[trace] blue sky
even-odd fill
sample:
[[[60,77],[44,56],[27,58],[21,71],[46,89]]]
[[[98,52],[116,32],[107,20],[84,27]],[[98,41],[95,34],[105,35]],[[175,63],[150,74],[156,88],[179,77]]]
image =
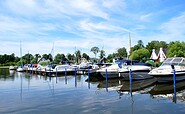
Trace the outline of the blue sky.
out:
[[[145,45],[149,42],[153,40],[165,41],[169,43],[171,41],[185,41],[185,0],[110,0],[0,0],[0,39],[1,43],[0,54],[9,54],[14,53],[18,56],[20,56],[20,40],[22,43],[22,51],[23,55],[29,52],[33,54],[40,53],[38,54],[50,53],[54,43],[54,55],[61,53],[67,54],[68,53],[74,54],[75,49],[86,53],[91,56],[94,56],[90,49],[91,47],[96,46],[104,49],[107,55],[114,52],[119,48],[124,47],[129,48],[129,33],[130,31],[132,42],[132,46],[136,44],[138,40],[142,40]]]

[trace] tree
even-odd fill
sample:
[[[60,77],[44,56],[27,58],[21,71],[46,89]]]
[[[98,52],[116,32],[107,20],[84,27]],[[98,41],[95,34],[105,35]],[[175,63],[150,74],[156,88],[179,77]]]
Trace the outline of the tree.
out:
[[[34,58],[36,62],[34,63],[38,63],[39,60],[38,59],[42,56],[40,54],[36,54],[35,53]]]
[[[42,57],[44,57],[46,60],[49,59],[49,55],[47,54],[43,54]]]
[[[141,46],[139,47],[144,48],[144,44],[142,40],[138,40],[137,44],[138,42],[138,46]]]
[[[53,59],[53,56],[50,54],[48,54],[48,58],[52,63]]]
[[[24,64],[28,64],[31,63],[32,59],[34,59],[34,56],[33,55],[28,53],[29,54],[25,54],[22,58],[22,60]]]
[[[166,47],[167,49],[168,44],[166,42],[162,41],[153,41],[149,42],[146,46],[146,49],[148,49],[151,55],[153,49],[158,50],[161,48],[165,49]]]
[[[133,45],[135,46],[131,48],[133,52],[134,51],[141,49],[142,48],[138,45]]]
[[[66,56],[68,60],[71,60],[69,61],[73,60],[73,58],[71,54],[69,52]]]
[[[127,58],[127,52],[125,47],[121,48],[120,47],[117,51],[117,57],[121,59],[125,58],[126,56]]]
[[[100,58],[101,60],[104,56],[105,58],[105,52],[102,48],[102,50],[100,50]]]
[[[95,55],[95,60],[96,58],[96,56],[99,51],[100,51],[98,47],[94,46],[96,47],[92,47],[91,49],[91,53],[92,51]]]
[[[133,52],[134,51],[137,50],[144,48],[144,44],[142,40],[138,40],[137,44],[138,43],[137,45],[133,45],[135,46],[131,48]]]
[[[167,52],[167,57],[175,57],[173,56],[181,57],[185,57],[185,42],[181,42],[177,41],[175,42],[170,42],[169,46],[168,47],[169,50]]]
[[[54,63],[59,64],[60,63],[62,56],[61,58],[61,54],[57,54],[54,59]]]
[[[80,50],[78,50],[75,52],[76,58],[76,62],[79,63],[79,61],[81,58],[81,54]]]
[[[112,53],[114,54],[109,54],[107,57],[107,62],[112,63],[114,58],[116,57],[116,53]]]
[[[90,58],[86,53],[83,53],[82,56],[84,58],[87,60],[91,59]]]
[[[138,60],[144,62],[150,57],[150,54],[148,50],[144,48],[137,50],[133,52],[130,58],[132,60]]]

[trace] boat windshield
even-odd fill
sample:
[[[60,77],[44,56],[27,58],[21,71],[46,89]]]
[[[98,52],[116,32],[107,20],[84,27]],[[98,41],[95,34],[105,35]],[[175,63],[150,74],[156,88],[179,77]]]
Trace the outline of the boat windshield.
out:
[[[182,58],[168,58],[168,59],[164,61],[162,65],[185,65],[185,60]]]

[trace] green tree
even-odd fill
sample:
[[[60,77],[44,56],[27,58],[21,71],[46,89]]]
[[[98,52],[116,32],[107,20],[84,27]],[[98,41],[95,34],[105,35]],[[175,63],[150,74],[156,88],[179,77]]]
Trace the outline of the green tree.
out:
[[[104,56],[105,58],[105,52],[102,48],[102,50],[100,50],[100,58],[101,60]]]
[[[150,54],[148,50],[144,48],[137,50],[133,52],[130,58],[132,60],[138,60],[144,62],[150,57]]]
[[[151,55],[153,49],[158,50],[161,48],[165,49],[166,47],[167,49],[168,45],[166,42],[162,41],[153,41],[149,42],[146,46],[146,49],[148,49]]]
[[[127,56],[127,52],[125,47],[121,48],[120,47],[117,51],[117,57],[121,59],[128,57]]]
[[[69,52],[66,56],[68,60],[72,61],[73,59],[73,57]]]
[[[50,54],[48,54],[48,58],[52,63],[53,59],[53,56]]]
[[[75,53],[76,57],[76,61],[78,64],[81,58],[81,54],[80,50],[77,50]]]
[[[144,44],[142,40],[138,40],[137,45],[133,45],[135,46],[131,48],[132,50],[133,51],[138,50],[142,48],[144,48]]]
[[[49,59],[49,55],[47,54],[43,54],[42,57],[44,57],[46,60]]]
[[[138,46],[141,46],[139,47],[144,48],[144,44],[142,40],[138,40],[137,44],[138,42]]]
[[[95,60],[96,58],[96,56],[99,51],[100,51],[98,47],[94,46],[96,47],[92,47],[91,50],[91,52],[93,52],[95,56]]]
[[[110,53],[107,57],[107,61],[105,62],[112,63],[113,61],[113,59],[118,55],[115,53],[111,54]]]
[[[181,57],[185,57],[185,42],[181,42],[177,41],[175,42],[170,42],[169,46],[168,47],[169,50],[167,52],[167,57],[175,57],[173,56]]]
[[[54,59],[54,63],[59,64],[60,63],[62,56],[61,58],[61,54],[57,54]]]
[[[86,53],[83,53],[82,56],[84,58],[87,60],[91,59],[90,58]]]
[[[24,64],[28,64],[31,63],[32,59],[34,59],[34,56],[33,55],[28,53],[29,54],[24,54],[26,55],[22,56],[22,59]]]

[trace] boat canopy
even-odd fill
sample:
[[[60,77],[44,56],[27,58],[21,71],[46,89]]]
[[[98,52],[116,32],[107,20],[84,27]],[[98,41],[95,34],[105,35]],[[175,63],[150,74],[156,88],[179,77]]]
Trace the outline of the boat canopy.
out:
[[[140,63],[139,62],[138,60],[116,60],[115,63],[121,63],[129,65],[136,63]]]

